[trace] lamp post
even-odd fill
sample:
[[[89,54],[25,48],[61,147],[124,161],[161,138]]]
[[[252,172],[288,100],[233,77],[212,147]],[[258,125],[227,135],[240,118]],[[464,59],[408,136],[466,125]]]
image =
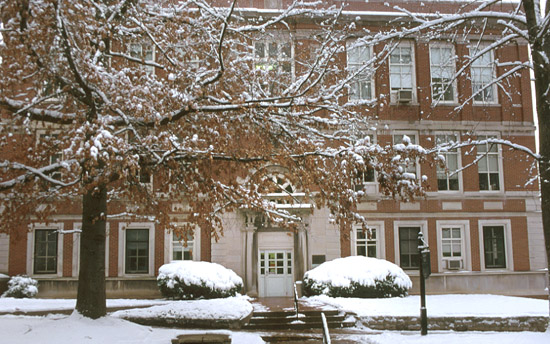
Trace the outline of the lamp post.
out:
[[[420,310],[421,316],[421,335],[427,335],[427,319],[426,300],[425,281],[431,273],[430,258],[430,253],[429,248],[427,244],[424,239],[422,231],[420,231],[418,235],[419,266],[420,272],[419,276],[420,280],[420,286],[421,306]]]

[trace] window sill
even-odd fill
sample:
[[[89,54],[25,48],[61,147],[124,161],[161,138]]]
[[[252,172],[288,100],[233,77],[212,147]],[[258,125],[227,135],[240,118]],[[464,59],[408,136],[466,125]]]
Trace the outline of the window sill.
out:
[[[152,275],[138,275],[134,276],[125,275],[121,276],[109,277],[106,277],[106,280],[131,280],[156,280],[156,276]]]
[[[459,103],[452,101],[454,102],[445,102],[439,101],[441,102],[432,102],[432,107],[453,107],[453,108],[460,105]]]
[[[131,279],[138,279],[146,277],[154,277],[154,275],[149,273],[137,274],[131,274],[125,273],[117,277],[121,277]]]
[[[59,274],[31,274],[28,276],[34,279],[54,279],[64,277]]]
[[[480,107],[501,107],[501,104],[497,103],[493,103],[475,102],[474,100],[473,105],[473,106]]]
[[[421,105],[419,103],[415,101],[410,101],[412,102],[404,103],[394,102],[390,102],[390,105],[393,106],[417,106]]]

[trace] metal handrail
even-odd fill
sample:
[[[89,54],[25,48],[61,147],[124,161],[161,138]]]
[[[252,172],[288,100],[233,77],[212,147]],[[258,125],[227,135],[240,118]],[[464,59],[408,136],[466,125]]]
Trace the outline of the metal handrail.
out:
[[[299,320],[299,315],[298,300],[298,296],[297,292],[296,283],[294,283],[294,304],[295,308],[296,320]]]
[[[322,323],[323,327],[323,344],[331,344],[331,341],[328,327],[326,318],[324,312],[321,312]]]

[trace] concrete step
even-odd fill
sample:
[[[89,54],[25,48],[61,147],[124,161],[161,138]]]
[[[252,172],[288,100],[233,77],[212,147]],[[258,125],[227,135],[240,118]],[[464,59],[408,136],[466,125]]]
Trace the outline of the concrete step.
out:
[[[254,311],[252,316],[263,317],[284,317],[288,316],[295,315],[295,310],[289,311]],[[338,315],[340,311],[336,310],[328,310],[324,311],[316,310],[307,310],[305,311],[299,311],[299,314],[303,314],[307,316],[316,316],[320,317],[323,312],[327,317],[333,315]]]
[[[288,323],[293,321],[298,320],[308,323],[313,322],[321,322],[321,316],[310,317],[312,316],[300,317],[296,318],[295,316],[285,317],[257,317],[253,316],[250,320],[250,324],[274,323]],[[326,316],[327,322],[341,322],[345,320],[345,315],[341,314],[343,315]]]
[[[323,325],[321,320],[311,320],[307,321],[303,320],[296,321],[295,319],[287,322],[263,322],[265,321],[257,322],[250,322],[244,326],[244,329],[249,330],[283,330],[322,329]],[[327,321],[327,326],[332,329],[353,327],[355,323],[354,319],[350,321],[346,321],[345,322],[343,318],[338,321]]]

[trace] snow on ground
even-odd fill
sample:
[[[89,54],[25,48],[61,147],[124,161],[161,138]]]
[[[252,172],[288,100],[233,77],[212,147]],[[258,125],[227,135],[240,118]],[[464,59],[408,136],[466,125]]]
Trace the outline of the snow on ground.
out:
[[[550,343],[550,332],[541,333],[533,332],[446,332],[437,332],[433,331],[422,337],[418,332],[411,333],[385,332],[378,335],[368,336],[368,340],[363,343],[376,344],[399,344],[403,343],[412,344],[487,344],[493,343],[504,344],[546,344]]]
[[[168,344],[172,339],[181,334],[204,333],[226,333],[231,334],[233,343],[259,344],[264,342],[258,335],[251,333],[223,331],[186,330],[153,328],[136,324],[109,316],[95,320],[85,318],[77,314],[69,316],[52,315],[45,317],[17,316],[0,316],[0,333],[2,333],[2,343],[17,344],[39,343],[48,344],[73,344],[77,343],[96,344],[128,344],[132,343],[141,344]]]
[[[84,343],[97,344],[128,344],[132,343],[147,344],[170,343],[171,339],[181,334],[204,333],[231,333],[233,344],[255,344],[264,343],[260,336],[266,333],[259,333],[223,330],[190,330],[155,328],[136,324],[111,316],[93,320],[74,315],[24,316],[5,315],[0,317],[1,342],[13,344],[25,343],[64,344]],[[402,343],[423,344],[475,344],[479,343],[520,344],[524,343],[537,344],[550,344],[550,332],[541,333],[529,332],[470,332],[430,331],[427,336],[420,336],[418,331],[384,331],[380,332],[365,330],[365,333],[357,333],[347,336],[352,342],[374,344],[398,344]],[[548,315],[548,301],[531,299],[489,295],[428,295],[427,300],[428,316],[448,315],[453,316],[495,316]],[[163,312],[170,312],[168,305],[173,305],[172,311],[178,309],[189,315],[193,313],[197,316],[202,312],[212,317],[216,311],[224,317],[241,313],[233,308],[242,307],[252,310],[247,297],[241,297],[227,299],[192,301],[142,300],[108,300],[109,306],[141,306],[145,304],[166,304],[142,310],[132,310],[150,315],[162,316]],[[319,296],[303,300],[316,305],[331,305],[363,315],[418,315],[420,304],[418,295],[404,298],[378,299],[347,299]],[[48,309],[63,309],[74,307],[74,300],[52,299],[20,299],[0,298],[0,310],[5,311],[11,309],[43,310]],[[209,303],[214,301],[219,304]]]
[[[112,317],[122,317],[147,318],[160,317],[178,319],[184,319],[213,320],[217,319],[232,320],[237,320],[242,319],[249,315],[253,309],[252,305],[248,302],[249,298],[240,296],[221,299],[200,300],[188,301],[170,301],[168,304],[144,308],[125,310],[119,311],[112,313]]]
[[[427,295],[426,304],[428,316],[469,316],[492,317],[527,316],[549,316],[549,301],[526,298],[479,294],[470,295],[449,294],[447,295]],[[346,311],[355,313],[359,316],[419,316],[420,299],[418,295],[399,298],[375,299],[341,298],[333,298],[323,295],[301,299],[312,305],[329,305]]]
[[[23,312],[55,311],[64,310],[71,310],[75,308],[76,303],[76,299],[30,299],[8,298],[0,298],[0,313]],[[128,307],[139,307],[150,306],[169,303],[170,302],[166,300],[124,299],[107,299],[107,308]]]

